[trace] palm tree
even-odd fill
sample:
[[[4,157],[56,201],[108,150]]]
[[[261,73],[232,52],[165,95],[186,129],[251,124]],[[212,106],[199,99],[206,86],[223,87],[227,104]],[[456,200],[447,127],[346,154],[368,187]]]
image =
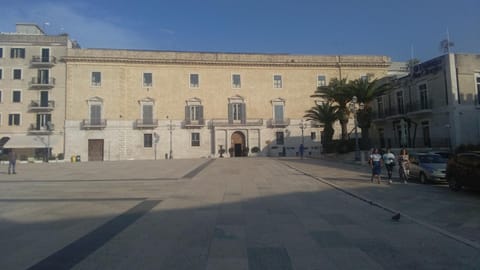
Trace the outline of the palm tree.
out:
[[[315,121],[323,124],[324,128],[322,142],[323,146],[326,147],[332,140],[334,134],[334,130],[333,125],[338,119],[338,106],[331,105],[333,104],[327,101],[327,102],[321,104],[317,104],[314,108],[313,106],[310,110],[307,110],[304,116],[307,120],[311,121]]]
[[[336,103],[338,110],[338,119],[340,123],[341,127],[341,136],[342,140],[348,140],[348,128],[347,126],[349,118],[350,112],[348,105],[352,98],[351,89],[348,84],[346,79],[339,79],[335,78],[330,81],[328,85],[318,87],[314,94],[310,97],[319,97],[323,98],[332,103]]]
[[[352,92],[351,93],[357,97],[358,102],[364,104],[363,108],[360,108],[357,112],[357,119],[358,125],[361,129],[362,138],[362,142],[361,149],[367,149],[370,147],[369,130],[371,126],[372,118],[372,109],[371,104],[377,97],[382,95],[392,88],[389,83],[381,83],[377,78],[371,81],[364,79],[358,79],[353,81],[349,84]]]

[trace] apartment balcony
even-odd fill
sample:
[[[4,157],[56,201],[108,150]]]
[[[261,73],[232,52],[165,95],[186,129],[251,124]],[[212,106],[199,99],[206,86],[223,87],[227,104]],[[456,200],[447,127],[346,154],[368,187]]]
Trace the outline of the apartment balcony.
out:
[[[385,109],[385,118],[387,119],[391,119],[404,117],[406,111],[404,107],[402,106],[403,107],[392,106],[392,107]]]
[[[324,123],[318,122],[320,121],[310,120],[311,127],[314,128],[323,128],[325,126]]]
[[[45,126],[40,126],[35,124],[31,124],[28,129],[28,134],[33,135],[47,135],[52,134],[52,133],[54,130],[54,126],[55,125],[51,124],[49,129]]]
[[[30,63],[32,67],[51,67],[55,65],[56,63],[56,57],[52,56],[48,57],[37,56],[33,56]]]
[[[33,77],[30,83],[30,88],[35,89],[49,89],[54,87],[55,85],[55,78],[51,77],[47,78]]]
[[[211,124],[214,127],[229,127],[248,126],[262,126],[263,124],[263,119],[246,119],[245,121],[239,120],[228,121],[230,120],[228,119],[212,119]]]
[[[134,124],[134,128],[139,129],[153,129],[158,127],[158,119],[137,119]]]
[[[185,120],[184,123],[184,127],[187,128],[200,128],[204,126],[205,126],[205,121],[204,119],[201,119],[197,120]]]
[[[286,118],[288,119],[269,119],[267,123],[267,127],[274,128],[280,128],[285,127],[290,125],[290,119]]]
[[[427,113],[431,113],[432,111],[433,106],[433,102],[432,100],[428,100],[424,102],[423,102],[416,101],[416,102],[409,103],[407,106],[407,112],[409,115]]]
[[[29,111],[37,112],[44,111],[50,111],[54,110],[55,106],[55,101],[50,100],[46,102],[45,102],[34,100],[33,99],[29,105]]]
[[[81,123],[81,128],[84,129],[103,129],[105,128],[107,123],[106,119],[83,119]]]

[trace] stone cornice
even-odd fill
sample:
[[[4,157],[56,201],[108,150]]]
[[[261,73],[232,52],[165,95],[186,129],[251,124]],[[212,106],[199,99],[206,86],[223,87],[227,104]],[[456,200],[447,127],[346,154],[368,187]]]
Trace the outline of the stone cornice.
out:
[[[199,65],[222,66],[241,66],[264,67],[327,67],[331,68],[348,67],[362,67],[387,68],[391,63],[390,58],[385,56],[332,56],[310,55],[267,54],[239,54],[217,53],[174,52],[150,51],[132,51],[110,50],[74,49],[69,51],[68,56],[62,58],[68,63],[101,63],[124,64],[150,64],[173,65]]]

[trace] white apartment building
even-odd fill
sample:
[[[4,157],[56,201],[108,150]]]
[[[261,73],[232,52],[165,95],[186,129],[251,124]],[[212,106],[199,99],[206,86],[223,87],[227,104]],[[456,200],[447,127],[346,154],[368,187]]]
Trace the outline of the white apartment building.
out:
[[[11,149],[16,149],[19,158],[34,157],[38,159],[44,159],[64,153],[64,131],[66,82],[65,81],[65,63],[61,60],[67,53],[67,48],[71,48],[72,44],[67,35],[48,36],[38,25],[18,23],[16,27],[16,32],[10,33],[0,33],[0,147]]]

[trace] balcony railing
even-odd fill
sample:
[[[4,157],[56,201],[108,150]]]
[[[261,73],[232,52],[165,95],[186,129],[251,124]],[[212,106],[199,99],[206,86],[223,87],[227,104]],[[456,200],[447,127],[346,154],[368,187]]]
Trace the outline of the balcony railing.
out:
[[[31,60],[31,64],[32,66],[41,67],[48,67],[52,66],[56,64],[56,57],[52,56],[48,57],[37,56],[33,56]]]
[[[433,106],[433,102],[432,100],[428,100],[424,102],[415,101],[417,102],[415,102],[409,103],[407,106],[407,113],[412,114],[418,113],[422,113],[426,112],[427,113],[432,111]]]
[[[30,87],[33,88],[41,89],[52,88],[55,86],[55,78],[51,77],[47,78],[35,77],[33,77],[30,83]]]
[[[244,121],[240,120],[236,120],[230,121],[227,119],[212,119],[212,123],[211,121],[212,126],[216,127],[217,126],[222,126],[226,127],[233,126],[262,126],[263,124],[263,119],[247,119]]]
[[[103,129],[105,128],[107,123],[106,119],[84,119],[81,123],[81,128],[86,129]]]
[[[37,101],[33,99],[29,105],[29,110],[32,111],[50,111],[54,109],[55,105],[55,101],[50,100],[46,102]]]
[[[36,135],[46,135],[51,134],[54,130],[54,126],[52,123],[48,129],[46,126],[40,126],[35,124],[31,124],[29,127],[28,132],[29,134]]]
[[[185,120],[184,123],[184,127],[187,128],[196,128],[203,127],[205,125],[205,121],[204,119],[201,119],[197,120]]]
[[[158,127],[158,119],[137,119],[134,124],[135,128],[140,129],[144,128],[147,129],[152,129]]]
[[[281,127],[285,127],[289,125],[290,125],[290,119],[286,118],[288,119],[269,119],[267,123],[267,126],[272,128]]]

